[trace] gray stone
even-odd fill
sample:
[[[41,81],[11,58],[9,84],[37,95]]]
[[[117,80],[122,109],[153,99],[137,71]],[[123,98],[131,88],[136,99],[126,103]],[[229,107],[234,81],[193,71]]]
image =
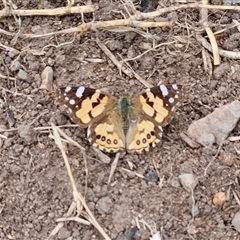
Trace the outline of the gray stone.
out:
[[[11,71],[16,71],[20,69],[21,67],[21,65],[19,61],[13,61],[10,67]]]
[[[107,214],[111,212],[113,206],[113,202],[111,198],[109,197],[104,197],[100,199],[97,204],[97,209],[100,214]]]
[[[24,80],[28,80],[28,76],[27,72],[23,71],[25,70],[20,69],[18,73],[17,72],[17,77],[20,79]]]
[[[237,99],[231,103],[225,105],[218,108],[212,113],[203,118],[192,123],[189,127],[187,133],[189,137],[196,141],[204,146],[208,143],[211,144],[213,143],[213,135],[217,143],[219,144],[225,139],[226,139],[229,134],[235,127],[240,117],[240,103]]]

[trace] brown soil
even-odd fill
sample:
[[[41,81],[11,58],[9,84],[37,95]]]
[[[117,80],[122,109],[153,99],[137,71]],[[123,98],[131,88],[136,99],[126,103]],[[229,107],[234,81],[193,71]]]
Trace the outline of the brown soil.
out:
[[[87,188],[86,201],[98,222],[111,239],[127,239],[146,240],[151,238],[151,232],[141,221],[147,222],[152,228],[160,232],[161,239],[239,239],[239,234],[231,225],[232,220],[239,207],[233,193],[240,195],[239,180],[239,157],[235,151],[240,149],[239,142],[224,141],[218,155],[208,169],[206,177],[204,171],[217,152],[220,146],[202,147],[193,150],[179,136],[180,132],[185,132],[192,122],[211,113],[215,108],[240,98],[240,74],[239,61],[223,57],[220,65],[214,67],[212,77],[204,71],[201,45],[195,39],[195,30],[200,30],[198,9],[188,9],[169,12],[154,19],[160,21],[172,21],[172,27],[138,29],[145,33],[150,33],[149,38],[133,31],[111,31],[100,29],[79,34],[59,34],[49,37],[27,38],[17,38],[13,46],[13,36],[1,34],[1,44],[19,50],[18,54],[1,47],[0,74],[12,78],[8,79],[1,78],[0,153],[0,239],[48,239],[51,232],[57,224],[56,220],[64,215],[73,201],[71,184],[60,152],[53,139],[49,137],[50,130],[40,132],[39,127],[50,126],[51,122],[60,125],[72,123],[57,102],[54,92],[57,87],[69,85],[76,86],[80,85],[97,88],[106,88],[112,94],[118,96],[126,92],[137,93],[146,88],[139,81],[120,73],[113,63],[98,46],[95,39],[99,39],[105,44],[118,60],[136,57],[146,51],[145,47],[152,46],[163,43],[163,45],[128,63],[136,73],[153,85],[163,82],[183,84],[186,90],[185,100],[176,113],[170,125],[164,128],[163,142],[146,154],[136,155],[126,154],[119,162],[110,185],[107,185],[111,164],[103,164],[86,139],[86,130],[82,128],[70,127],[62,129],[66,134],[86,148],[89,175]],[[81,15],[70,14],[62,16],[21,16],[21,33],[42,34],[77,27],[82,21]],[[99,6],[93,17],[91,13],[83,15],[85,22],[121,19],[128,15],[122,1],[94,0]],[[66,221],[63,228],[50,239],[104,239],[92,225],[86,226],[73,221]],[[85,181],[85,168],[82,155],[78,148],[67,144],[67,153],[75,181],[80,192],[84,195]],[[208,20],[213,32],[223,29],[234,20],[240,20],[239,12],[211,10]],[[240,51],[239,30],[235,26],[218,35],[217,41],[220,47],[229,51]],[[13,3],[20,9],[42,9],[64,7],[67,1],[21,1],[17,0]],[[194,213],[192,215],[193,197],[180,184],[179,175],[185,173],[191,173],[198,177],[198,183],[193,192],[195,202]],[[40,89],[42,72],[47,65],[53,67],[53,92]],[[13,17],[1,18],[0,29],[16,34],[20,28]],[[221,191],[227,193],[227,201],[221,206],[214,205],[212,201],[215,194]],[[133,164],[133,171],[146,177],[137,177],[133,172],[129,173],[122,169],[130,169],[128,162]],[[156,177],[153,160],[157,163],[160,179]],[[170,5],[169,1],[159,1],[162,7]],[[239,125],[231,135],[239,135]],[[202,30],[201,35],[205,37],[206,33]],[[213,4],[222,4],[215,0]],[[77,1],[81,5],[86,1]],[[113,160],[115,155],[109,155]],[[0,7],[5,8],[1,2]],[[139,229],[136,218],[139,222]]]

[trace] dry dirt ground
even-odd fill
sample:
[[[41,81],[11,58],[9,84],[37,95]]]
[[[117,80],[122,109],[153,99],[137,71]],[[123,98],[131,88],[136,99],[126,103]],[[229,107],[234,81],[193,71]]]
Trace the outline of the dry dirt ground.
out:
[[[82,14],[73,14],[58,16],[19,16],[0,17],[0,34],[1,111],[0,120],[0,239],[104,239],[97,229],[91,225],[87,226],[75,221],[66,221],[61,229],[50,237],[50,233],[57,225],[56,220],[66,214],[73,200],[72,189],[61,152],[51,137],[50,122],[59,125],[74,124],[56,100],[55,91],[57,87],[69,85],[76,86],[82,85],[97,88],[105,88],[112,94],[119,96],[124,93],[137,94],[146,87],[140,81],[121,72],[97,44],[97,39],[103,43],[119,61],[125,60],[130,68],[149,83],[156,85],[162,82],[178,83],[184,85],[186,96],[170,124],[164,128],[163,142],[146,154],[134,155],[127,154],[121,157],[110,184],[107,184],[111,166],[99,160],[99,154],[94,151],[86,139],[86,130],[79,127],[63,127],[63,131],[86,149],[88,171],[86,195],[86,202],[96,219],[110,239],[148,240],[152,236],[148,224],[154,233],[159,231],[161,239],[240,239],[239,233],[232,227],[232,219],[240,207],[237,200],[240,194],[239,179],[239,142],[225,140],[220,148],[216,145],[194,149],[187,145],[180,137],[180,133],[186,131],[192,122],[205,116],[218,107],[240,98],[240,74],[239,61],[226,57],[221,57],[221,65],[213,67],[213,73],[204,70],[201,44],[196,41],[195,34],[199,33],[203,38],[207,36],[200,22],[200,9],[191,7],[174,11],[169,11],[152,19],[147,19],[143,21],[172,21],[171,27],[137,28],[128,29],[116,28],[111,31],[104,29],[94,29],[81,34],[75,33],[56,34],[44,37],[41,35],[79,26],[82,22]],[[237,27],[228,28],[233,20],[239,20],[240,16],[238,11],[214,9],[208,11],[208,23],[214,32],[224,29],[216,38],[219,47],[229,51],[238,52],[240,47],[240,34]],[[84,22],[114,20],[128,18],[128,9],[131,14],[131,6],[124,7],[124,1],[93,0],[98,7],[94,14],[90,13],[84,14]],[[78,190],[85,195],[85,167],[82,155],[79,148],[67,143],[66,151]],[[16,0],[11,2],[19,9],[51,9],[66,6],[67,1],[22,1]],[[199,180],[192,194],[184,189],[179,180],[179,175],[190,172]],[[40,89],[42,72],[47,65],[53,68],[53,91]],[[223,205],[217,207],[213,202],[213,196],[220,191],[226,193],[227,198]],[[172,1],[159,0],[161,8],[180,5]],[[235,136],[239,135],[239,124],[230,135]],[[210,58],[208,62],[212,63],[212,52],[205,51]],[[222,1],[215,0],[209,4],[222,4]],[[158,179],[154,166],[154,160],[159,174]],[[84,1],[77,1],[77,5],[85,5]],[[212,160],[212,162],[204,176],[205,169]],[[108,154],[113,161],[115,155]],[[0,6],[4,10],[4,0]],[[24,37],[20,34],[33,34]],[[139,10],[139,4],[135,3]],[[151,48],[160,44],[157,48]]]

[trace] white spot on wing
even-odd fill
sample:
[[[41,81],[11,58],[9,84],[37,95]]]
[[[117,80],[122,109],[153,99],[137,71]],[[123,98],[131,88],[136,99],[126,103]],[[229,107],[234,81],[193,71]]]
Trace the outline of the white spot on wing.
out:
[[[70,99],[72,100],[69,100],[69,102],[71,105],[75,105],[75,103],[76,103],[74,99]]]
[[[69,87],[68,85],[65,89],[65,92],[69,92],[71,89],[70,85]]]
[[[86,88],[82,86],[78,88],[76,92],[76,96],[80,98],[81,98],[83,93],[85,89]]]
[[[69,98],[67,97],[65,97],[65,101],[69,101]]]
[[[170,97],[172,98],[169,98],[169,103],[173,103],[174,102],[174,98]]]
[[[168,90],[166,86],[164,85],[160,85],[159,87],[163,95],[163,96],[167,96],[168,94]]]
[[[177,84],[172,84],[172,88],[175,90],[178,90],[178,88]]]

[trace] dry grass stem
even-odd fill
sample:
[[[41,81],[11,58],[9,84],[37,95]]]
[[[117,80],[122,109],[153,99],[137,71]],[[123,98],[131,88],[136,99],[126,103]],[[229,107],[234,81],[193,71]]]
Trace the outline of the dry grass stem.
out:
[[[7,136],[0,134],[0,138],[7,139]]]
[[[219,154],[222,147],[223,142],[222,141],[218,148],[217,153],[216,153],[208,164],[204,171],[204,175],[206,178],[207,174],[207,171],[208,169],[215,160]]]
[[[6,5],[0,12],[0,19],[3,18],[10,16],[14,14],[18,16],[59,16],[73,14],[78,14],[91,13],[97,11],[99,7],[96,5],[75,6],[71,6],[71,3],[69,6],[52,9],[34,9],[30,10],[26,9],[15,9],[10,11],[9,7]],[[185,4],[177,6],[168,7],[159,9],[156,11],[145,13],[141,12],[137,12],[135,16],[137,20],[138,19],[144,19],[157,17],[161,15],[166,13],[184,9],[194,8],[205,9],[227,10],[231,10],[240,11],[240,7],[238,6],[233,6],[215,5],[201,4],[195,3],[191,3],[189,4]],[[133,16],[130,18],[134,18]]]
[[[96,22],[86,23],[81,24],[79,27],[75,27],[53,32],[42,34],[28,34],[22,33],[17,37],[24,38],[32,38],[51,37],[57,35],[64,34],[77,33],[82,34],[87,31],[101,29],[106,29],[110,28],[112,31],[112,28],[117,28],[123,26],[128,26],[145,28],[154,27],[166,27],[170,26],[170,22],[147,22],[133,21],[129,19],[125,19],[121,20],[103,21]],[[11,36],[15,36],[15,33],[8,32],[4,30],[0,29],[0,33]]]
[[[213,70],[211,58],[209,53],[208,53],[203,47],[202,52],[203,66],[204,70],[208,75],[211,79],[213,72]]]
[[[134,175],[142,179],[145,177],[143,175],[136,172],[130,170],[122,167],[121,169],[126,172],[129,173],[134,173]]]
[[[195,3],[191,3],[189,4],[185,4],[177,6],[173,6],[164,8],[161,8],[155,11],[146,13],[140,12],[137,13],[137,16],[134,17],[137,19],[143,19],[159,17],[159,16],[164,14],[167,13],[185,9],[192,9],[190,8],[199,9],[204,9],[223,10],[227,10],[240,11],[240,7],[238,6],[234,6],[216,5],[212,5]]]
[[[119,70],[121,73],[121,71],[125,73],[125,74],[131,78],[135,77],[137,79],[144,85],[147,87],[151,87],[152,85],[143,79],[136,73],[135,72],[130,70],[122,65],[110,51],[105,45],[104,43],[100,42],[100,40],[97,40],[97,43],[98,45],[107,56],[109,57]]]
[[[223,57],[226,57],[232,59],[240,59],[240,52],[227,51],[220,48],[219,49],[219,55]],[[199,35],[196,35],[196,40],[205,48],[209,51],[211,52],[213,51],[211,46],[205,38]]]
[[[60,137],[60,133],[61,134],[63,133],[59,131],[61,129],[59,129],[53,124],[51,124],[52,126],[53,133],[55,142],[59,149],[61,150],[65,165],[67,169],[68,175],[70,179],[73,190],[73,191],[77,192],[77,190],[74,178],[73,178],[70,166],[68,161],[67,156],[64,150],[64,148]],[[82,149],[81,147],[80,149]]]
[[[15,81],[18,80],[16,78],[5,76],[1,74],[0,73],[0,78],[7,79]]]
[[[117,153],[114,160],[111,165],[111,168],[108,180],[108,184],[110,184],[111,180],[117,166],[118,161],[120,156],[120,153]]]
[[[157,168],[156,160],[155,155],[152,154],[151,157],[152,163],[157,174],[159,179],[161,179],[160,174]]]
[[[214,31],[214,35],[217,35],[222,33],[230,29],[237,27],[237,29],[240,25],[240,22],[236,21],[238,22],[235,22],[231,24],[229,24],[224,28],[215,32]]]
[[[200,22],[205,30],[207,34],[211,44],[213,56],[214,65],[219,65],[220,63],[219,49],[217,43],[215,36],[212,31],[210,27],[209,28],[208,17],[208,9],[203,8],[201,9],[200,10]],[[202,0],[202,4],[208,4],[208,0]],[[202,53],[204,58],[206,56],[207,58],[206,54],[205,56],[203,51]],[[205,60],[205,65],[204,65],[206,68],[206,64],[207,62]]]
[[[56,227],[52,230],[49,236],[50,237],[56,235],[59,231],[64,225],[64,224],[65,223],[61,222],[59,223],[58,223]],[[76,203],[74,202],[73,201],[67,212],[65,215],[67,217],[72,215],[75,210],[76,207]]]
[[[238,204],[239,205],[240,205],[240,201],[238,196],[234,190],[232,190],[233,194],[235,199]]]
[[[85,195],[87,191],[87,180],[88,174],[87,161],[85,151],[85,149],[75,141],[66,135],[60,128],[56,127],[59,134],[61,134],[61,136],[62,136],[72,144],[79,148],[82,154],[84,162],[85,168],[85,174],[86,172],[85,181]],[[66,153],[63,150],[64,154]]]
[[[90,222],[85,220],[85,219],[80,218],[76,216],[74,217],[67,217],[59,218],[58,217],[57,222],[72,221],[75,221],[82,224],[86,225],[90,225]]]
[[[17,49],[4,45],[1,43],[0,44],[0,48],[5,50],[7,51],[11,51],[11,52],[15,54],[13,55],[18,55],[20,53]]]
[[[220,61],[219,50],[216,39],[212,31],[209,27],[206,27],[205,30],[206,31],[210,41],[212,49],[213,57],[214,61],[214,65],[220,65],[221,59]]]
[[[88,5],[84,6],[78,6],[72,7],[74,6],[69,6],[51,9],[34,9],[30,10],[22,9],[17,9],[10,11],[11,10],[7,7],[6,7],[0,11],[0,19],[3,18],[10,16],[13,14],[15,14],[19,16],[59,16],[72,14],[89,13],[95,12],[98,8],[98,6],[96,5]]]
[[[170,26],[170,22],[152,22],[138,21],[131,19],[122,19],[118,20],[102,21],[95,22],[92,22],[91,25],[92,25],[91,28],[94,29],[106,28],[124,26],[129,26],[133,27],[148,28],[164,27],[168,27]]]
[[[68,143],[70,143],[77,147],[82,151],[85,151],[85,148],[84,148],[72,139],[66,135],[63,131],[59,129],[59,127],[57,127],[58,129],[57,130],[59,133],[60,134],[67,140],[70,142]],[[63,126],[66,127],[66,126],[67,125]],[[71,127],[73,126],[71,125],[70,125]]]
[[[73,191],[73,197],[76,204],[75,208],[77,208],[78,212],[79,213],[80,213],[82,208],[81,206],[83,206],[87,214],[88,215],[85,215],[87,218],[95,227],[102,235],[106,240],[110,240],[109,236],[106,234],[96,220],[94,216],[88,207],[83,196],[80,192],[79,193],[75,184],[75,181],[72,174],[70,166],[68,161],[67,156],[64,150],[62,142],[60,136],[61,133],[62,135],[62,131],[53,124],[52,125],[51,123],[54,136],[54,139],[56,144],[60,150],[62,154],[67,170],[71,183]],[[84,158],[85,153],[82,152]]]
[[[147,50],[141,54],[140,54],[133,58],[130,58],[122,60],[121,62],[125,62],[139,59],[140,58],[149,52],[150,52],[160,47],[176,43],[178,41],[170,41],[172,42],[162,43],[155,46],[150,49]]]

